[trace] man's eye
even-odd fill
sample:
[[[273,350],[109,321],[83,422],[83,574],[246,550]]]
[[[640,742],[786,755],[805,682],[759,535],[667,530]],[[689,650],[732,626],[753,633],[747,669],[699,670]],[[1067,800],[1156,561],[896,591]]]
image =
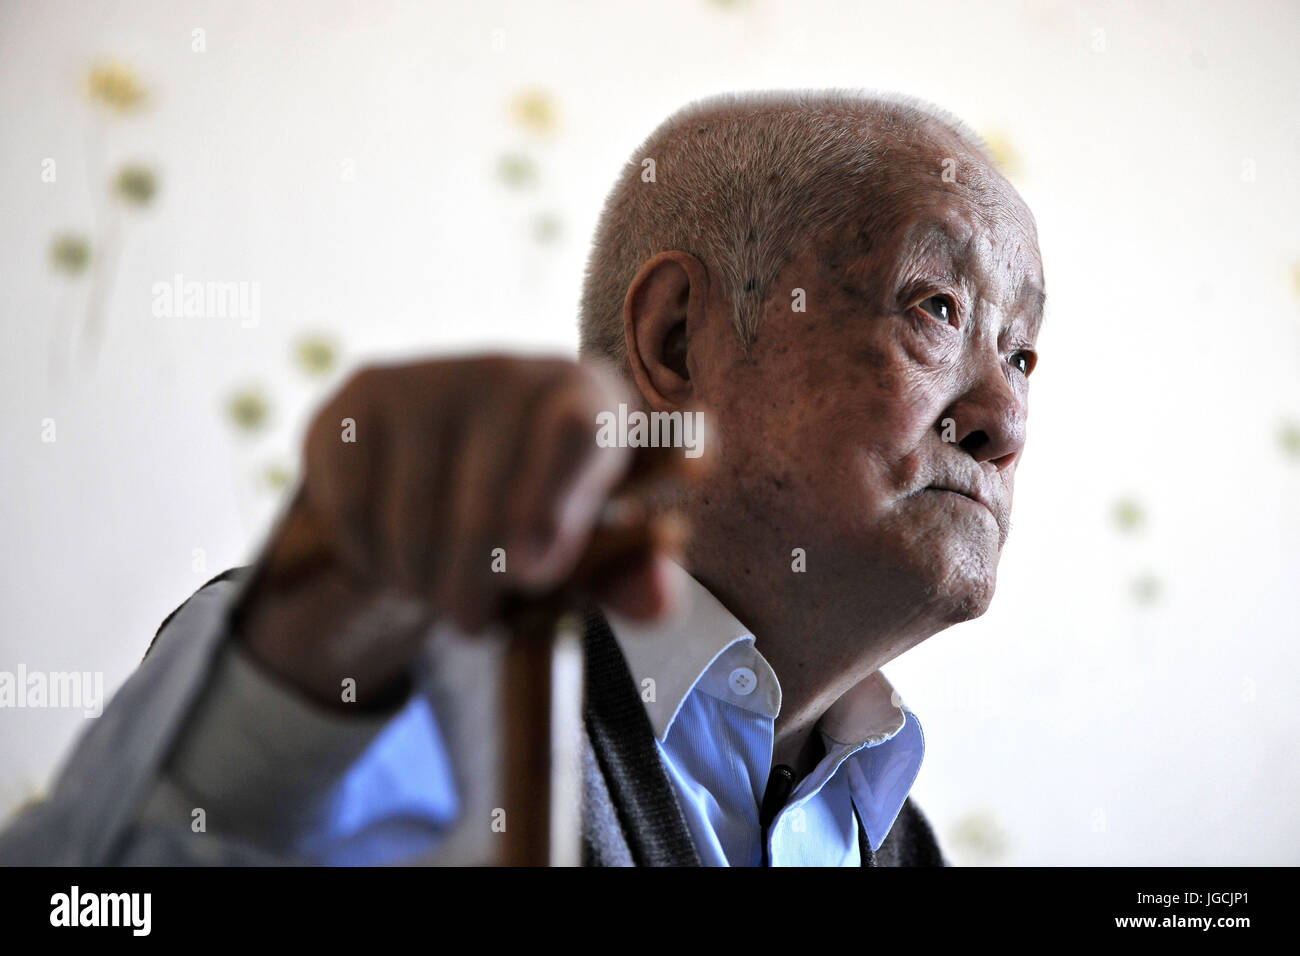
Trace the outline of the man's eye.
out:
[[[949,324],[955,314],[955,306],[947,296],[937,295],[918,303],[918,307],[942,323]]]
[[[1013,353],[1010,359],[1010,363],[1025,376],[1030,375],[1036,365],[1037,359],[1036,353],[1030,351],[1022,350]]]

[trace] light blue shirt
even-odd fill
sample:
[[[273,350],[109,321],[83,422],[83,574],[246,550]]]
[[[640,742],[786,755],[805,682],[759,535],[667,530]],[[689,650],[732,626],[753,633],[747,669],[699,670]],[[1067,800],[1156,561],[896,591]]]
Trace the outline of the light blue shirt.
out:
[[[757,866],[762,864],[762,831],[758,815],[772,766],[775,720],[781,709],[781,688],[776,674],[755,646],[755,638],[705,587],[680,568],[678,610],[666,620],[646,627],[606,612],[646,707],[661,754],[701,860],[707,865]],[[919,720],[902,701],[882,673],[877,672],[858,683],[833,704],[817,725],[826,753],[813,770],[797,784],[769,829],[769,858],[773,866],[860,866],[857,809],[874,852],[883,843],[912,787],[924,758],[924,738]]]
[[[78,741],[47,801],[9,824],[0,837],[0,864],[227,864],[305,862],[332,865],[404,863],[436,853],[463,808],[427,674],[417,675],[413,697],[389,714],[344,717],[321,709],[262,672],[228,641],[222,624],[241,587],[226,580],[203,589],[169,622],[153,651]],[[679,584],[685,596],[675,615],[655,628],[639,628],[610,614],[611,626],[640,688],[664,762],[701,858],[708,865],[756,865],[761,859],[758,808],[771,765],[774,720],[780,706],[780,684],[743,627],[697,582],[682,570]],[[832,706],[819,725],[828,752],[812,774],[798,784],[771,830],[773,865],[859,865],[854,807],[877,849],[899,812],[922,761],[923,741],[919,724],[879,673],[860,683]]]

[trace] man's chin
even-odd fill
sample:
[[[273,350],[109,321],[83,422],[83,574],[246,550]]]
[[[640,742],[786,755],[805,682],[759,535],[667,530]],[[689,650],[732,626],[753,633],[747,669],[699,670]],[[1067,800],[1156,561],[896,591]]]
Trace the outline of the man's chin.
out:
[[[948,626],[981,617],[989,608],[995,592],[997,556],[981,553],[962,556],[949,555],[947,560],[932,562],[927,569],[926,600],[931,606],[929,615]]]
[[[982,528],[982,534],[958,533],[947,527],[917,530],[888,527],[867,530],[847,543],[839,541],[843,563],[834,561],[834,552],[827,563],[840,571],[834,576],[841,593],[866,605],[897,608],[919,625],[923,621],[942,627],[977,618],[987,611],[992,601],[1000,552],[998,537],[990,528]]]
[[[966,592],[958,595],[950,596],[940,604],[940,619],[948,626],[972,620],[983,615],[990,607],[993,595],[993,588],[991,586],[983,590]]]

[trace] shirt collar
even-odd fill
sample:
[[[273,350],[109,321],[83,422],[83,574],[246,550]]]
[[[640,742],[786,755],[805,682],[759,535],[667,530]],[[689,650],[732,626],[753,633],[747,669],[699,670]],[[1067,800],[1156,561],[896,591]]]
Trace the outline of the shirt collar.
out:
[[[658,741],[664,741],[683,702],[698,683],[702,691],[775,719],[781,703],[780,680],[754,645],[754,635],[697,579],[675,562],[670,562],[673,578],[671,583],[678,597],[673,611],[658,621],[646,624],[626,618],[602,607],[636,684]],[[877,670],[844,693],[824,714],[818,726],[831,745],[876,744],[895,737],[904,726],[909,710],[884,674]],[[731,692],[729,679],[737,668],[749,666],[759,678],[758,691],[744,696]]]
[[[631,620],[602,607],[640,693],[657,738],[663,742],[683,702],[723,653],[739,642],[753,643],[755,637],[707,589],[677,563],[670,561],[671,577],[670,585],[677,598],[672,611],[657,621],[646,623]],[[768,684],[775,694],[773,717],[780,709],[779,685],[773,680]]]

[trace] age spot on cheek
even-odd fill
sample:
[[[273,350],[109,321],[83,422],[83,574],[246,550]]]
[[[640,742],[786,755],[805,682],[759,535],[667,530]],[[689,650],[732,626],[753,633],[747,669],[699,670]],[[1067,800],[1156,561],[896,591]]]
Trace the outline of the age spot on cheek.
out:
[[[889,358],[882,349],[871,347],[861,347],[853,351],[853,358],[856,365],[872,369],[877,371],[881,371],[889,368],[891,363]]]

